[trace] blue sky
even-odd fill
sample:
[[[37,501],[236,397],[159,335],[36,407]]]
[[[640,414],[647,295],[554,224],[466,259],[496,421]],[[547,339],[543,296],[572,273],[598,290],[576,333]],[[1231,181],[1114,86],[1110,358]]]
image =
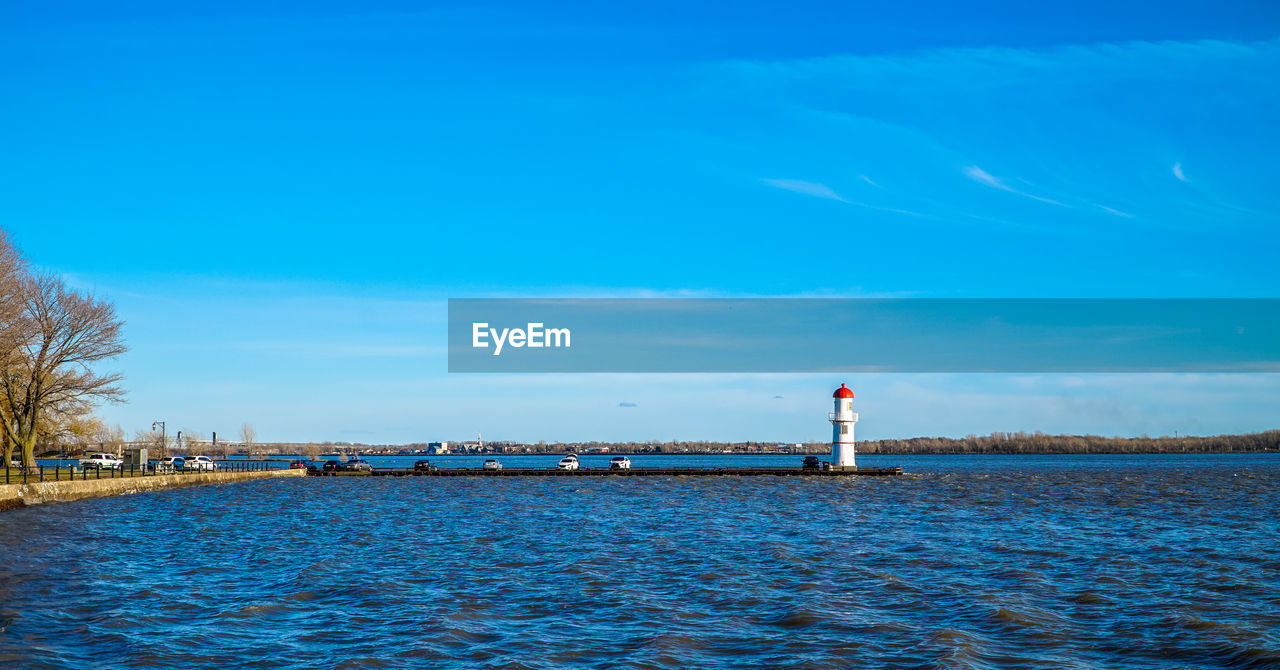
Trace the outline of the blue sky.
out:
[[[650,3],[626,9],[585,3],[298,3],[229,2],[197,10],[141,1],[124,7],[52,2],[0,8],[0,221],[34,262],[117,302],[133,350],[116,366],[127,374],[131,402],[101,412],[131,432],[159,419],[200,432],[231,433],[248,420],[264,439],[401,442],[469,436],[517,439],[824,439],[827,396],[842,379],[821,375],[448,375],[444,368],[444,301],[450,297],[621,296],[1277,297],[1280,132],[1280,11],[1267,3],[926,4],[900,8],[844,3]],[[848,380],[860,396],[860,435],[869,438],[1016,430],[1118,434],[1210,433],[1273,429],[1280,384],[1273,375],[868,375]]]

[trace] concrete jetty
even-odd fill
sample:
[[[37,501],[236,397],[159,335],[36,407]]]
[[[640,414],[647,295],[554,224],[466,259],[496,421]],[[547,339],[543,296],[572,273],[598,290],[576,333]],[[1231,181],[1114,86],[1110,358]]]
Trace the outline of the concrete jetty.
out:
[[[901,466],[878,468],[865,468],[825,469],[789,467],[741,467],[705,468],[691,467],[612,469],[586,469],[568,470],[545,468],[507,468],[496,470],[457,468],[442,468],[430,470],[400,469],[376,469],[362,472],[330,471],[309,468],[307,474],[313,476],[405,476],[450,477],[470,476],[481,477],[601,477],[688,476],[791,476],[814,477],[889,476],[903,475]]]

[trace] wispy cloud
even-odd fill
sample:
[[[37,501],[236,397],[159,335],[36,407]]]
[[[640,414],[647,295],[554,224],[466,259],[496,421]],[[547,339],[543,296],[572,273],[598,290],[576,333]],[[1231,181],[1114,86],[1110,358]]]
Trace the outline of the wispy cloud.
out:
[[[633,408],[638,406],[638,404],[634,402],[624,402],[618,402],[618,407],[627,408]]]
[[[844,202],[858,206],[860,200],[938,214],[939,220],[950,220],[963,210],[1015,219],[1020,227],[1057,226],[1075,213],[1084,227],[1103,221],[1184,230],[1207,220],[1241,219],[1240,225],[1258,224],[1256,211],[1274,214],[1274,200],[1256,178],[1272,143],[1264,136],[1240,149],[1242,178],[1232,181],[1212,171],[1217,192],[1209,190],[1196,166],[1180,163],[1183,156],[1169,151],[1168,140],[1188,124],[1234,118],[1235,126],[1218,130],[1234,136],[1259,133],[1239,109],[1271,109],[1276,101],[1257,85],[1280,63],[1280,39],[1257,41],[1177,41],[1094,43],[1036,49],[985,47],[820,57],[811,59],[738,61],[716,64],[717,81],[729,88],[725,97],[778,93],[775,111],[789,134],[783,143],[771,134],[777,126],[762,124],[760,144],[784,152],[802,146],[804,175],[824,184]],[[986,187],[1062,209],[1060,213],[1033,219],[990,209],[1012,201],[967,185],[970,180]],[[1244,103],[1226,104],[1166,87],[1168,81],[1218,81]],[[1136,127],[1126,121],[1134,111],[1115,106],[1133,91],[1144,91],[1142,106],[1152,108],[1153,122]],[[1178,160],[1163,167],[1179,184],[1164,179],[1164,187],[1148,183],[1153,155]],[[1054,93],[1064,86],[1089,93],[1067,100]],[[1161,126],[1173,120],[1154,111],[1175,108],[1178,128]],[[955,173],[963,170],[968,179],[954,180]]]
[[[1134,218],[1135,215],[1100,204],[1097,207],[1110,214],[1124,218]]]
[[[1009,191],[1013,190],[998,179],[977,166],[966,166],[963,170],[964,174],[975,181],[996,188]]]
[[[873,210],[916,217],[934,218],[929,215],[914,211],[905,209],[875,205],[864,202],[849,200],[824,184],[800,180],[789,180],[761,178],[762,182],[773,187],[821,198],[834,200],[846,204]],[[879,188],[879,185],[862,175],[863,180]]]
[[[988,173],[977,165],[963,167],[963,173],[972,180],[986,186],[1015,194],[1024,197],[1056,206],[1065,207],[1063,203],[1051,199],[1036,195],[1011,187],[1002,180]]]
[[[784,179],[771,179],[765,178],[760,180],[773,187],[816,197],[834,200],[846,203],[850,202],[824,184],[802,180]]]
[[[328,359],[347,358],[412,358],[417,359],[441,356],[447,352],[447,347],[443,345],[356,343],[345,342],[297,341],[249,341],[235,342],[219,342],[217,348],[272,354],[276,356],[286,356],[311,359],[324,358]]]

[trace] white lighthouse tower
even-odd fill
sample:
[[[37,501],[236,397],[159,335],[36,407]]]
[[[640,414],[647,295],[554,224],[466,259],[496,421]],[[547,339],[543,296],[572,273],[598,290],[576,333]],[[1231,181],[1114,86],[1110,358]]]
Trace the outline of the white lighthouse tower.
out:
[[[833,426],[832,453],[833,460],[831,464],[832,468],[856,468],[855,457],[854,425],[858,420],[858,414],[852,411],[852,405],[854,393],[842,383],[841,387],[834,392],[834,411],[829,414],[829,420]]]

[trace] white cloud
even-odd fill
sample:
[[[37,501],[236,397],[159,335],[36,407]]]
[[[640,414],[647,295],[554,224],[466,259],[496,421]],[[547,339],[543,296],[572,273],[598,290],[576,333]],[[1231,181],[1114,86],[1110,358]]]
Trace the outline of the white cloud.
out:
[[[449,349],[444,345],[432,345],[412,343],[367,343],[344,341],[329,342],[312,340],[270,341],[254,341],[238,342],[232,341],[192,347],[201,350],[228,349],[247,352],[269,354],[276,357],[286,357],[310,359],[331,358],[410,358],[417,359],[447,355]]]
[[[934,218],[922,213],[905,209],[875,205],[864,202],[850,200],[845,198],[824,184],[799,180],[786,180],[762,178],[761,181],[773,187],[826,199],[831,199],[846,204],[873,210],[916,217]],[[862,179],[868,183],[881,188],[863,175]]]
[[[1185,182],[1189,181],[1186,177],[1183,171],[1181,162],[1176,162],[1172,167],[1172,174],[1179,180]]]
[[[1115,216],[1126,218],[1134,218],[1132,214],[1119,210],[1103,205],[1098,204],[1098,207],[1104,211]]]
[[[985,185],[1008,191],[1014,190],[1003,183],[1003,182],[977,166],[967,166],[963,168],[964,174],[971,179]]]
[[[847,203],[848,201],[829,187],[823,184],[801,180],[781,179],[765,179],[760,180],[773,187],[798,193]]]
[[[1065,206],[1063,203],[1016,189],[1008,185],[1002,180],[988,173],[976,165],[964,167],[962,171],[969,178],[980,184],[1015,194],[1038,201],[1057,206]]]

